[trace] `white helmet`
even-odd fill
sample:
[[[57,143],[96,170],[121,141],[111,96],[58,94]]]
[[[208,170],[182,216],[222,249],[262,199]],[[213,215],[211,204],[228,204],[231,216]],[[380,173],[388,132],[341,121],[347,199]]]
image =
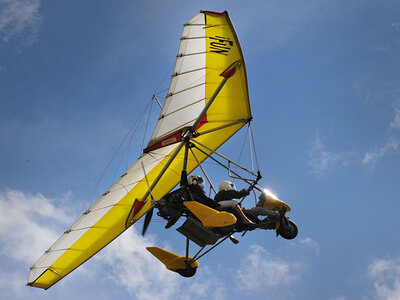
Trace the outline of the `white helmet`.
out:
[[[219,191],[225,190],[226,191],[235,190],[235,186],[234,183],[233,183],[229,181],[222,181],[219,185]]]
[[[199,175],[190,175],[188,178],[188,184],[191,185],[197,185],[201,187],[203,190],[204,188],[204,179]]]

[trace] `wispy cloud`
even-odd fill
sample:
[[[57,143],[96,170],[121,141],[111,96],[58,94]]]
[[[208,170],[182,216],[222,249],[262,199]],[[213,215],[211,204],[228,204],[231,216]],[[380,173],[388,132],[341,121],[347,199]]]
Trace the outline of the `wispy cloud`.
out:
[[[387,143],[382,146],[377,146],[371,151],[367,152],[362,159],[362,163],[365,165],[370,165],[376,162],[386,156],[391,155],[396,152],[400,144],[400,139],[396,131],[400,128],[400,110],[397,108],[398,104],[393,107],[395,114],[394,119],[390,122],[389,127],[389,131],[390,129],[392,134],[393,135],[389,136]]]
[[[309,158],[308,163],[311,169],[310,173],[315,175],[319,177],[324,175],[327,172],[339,166],[345,167],[349,165],[355,157],[355,152],[330,152],[325,150],[325,146],[323,143],[319,133],[317,132],[310,149],[307,153],[309,154]]]
[[[252,245],[249,250],[247,256],[243,258],[240,268],[237,272],[237,276],[240,283],[240,288],[248,290],[261,289],[267,287],[273,287],[285,285],[288,285],[298,280],[303,272],[303,266],[301,263],[293,262],[289,262],[273,256],[268,253],[264,248],[258,245]]]
[[[378,147],[371,151],[366,153],[363,158],[362,161],[363,164],[369,164],[374,163],[385,156],[390,154],[394,152],[398,147],[400,145],[400,141],[397,137],[392,136],[388,142],[383,146],[382,147]]]
[[[196,273],[196,281],[189,281],[181,276],[166,269],[164,265],[156,259],[146,250],[146,246],[153,246],[159,243],[154,236],[144,237],[140,236],[134,228],[127,231],[95,257],[97,261],[101,262],[108,270],[108,277],[118,285],[125,289],[128,293],[137,299],[152,299],[156,298],[165,299],[225,299],[226,289],[217,276],[206,266],[202,266],[201,272]],[[168,249],[176,253],[176,249]],[[164,245],[163,248],[169,248]],[[153,288],[156,284],[157,288]]]
[[[57,236],[56,229],[60,229],[60,224],[65,226],[72,222],[72,218],[65,213],[65,210],[60,208],[55,205],[55,199],[48,199],[40,194],[33,195],[14,190],[7,190],[0,193],[0,245],[1,243],[0,253],[10,258],[20,261],[31,263],[36,259],[56,240]],[[68,193],[64,198],[71,197]]]
[[[394,108],[395,112],[395,116],[394,119],[390,124],[390,128],[400,128],[400,110],[396,108]]]
[[[130,294],[138,299],[143,299],[164,298],[170,298],[179,287],[179,281],[176,280],[178,275],[170,274],[166,268],[146,250],[146,246],[154,245],[156,242],[153,236],[143,238],[137,234],[134,229],[126,232],[106,248],[105,251],[96,256],[96,260],[105,264],[107,268],[111,268],[108,277],[118,285],[127,290]],[[159,282],[157,289],[152,289],[154,282]]]
[[[370,279],[373,282],[375,298],[385,300],[395,300],[400,299],[400,257],[392,259],[377,259],[372,262],[368,268],[368,275]]]
[[[313,239],[309,237],[307,237],[299,240],[299,243],[306,246],[311,249],[318,255],[320,252],[320,246],[318,242]]]
[[[14,37],[23,38],[26,45],[30,45],[36,43],[40,25],[42,20],[39,11],[40,0],[0,0],[0,35],[3,41],[7,42]]]

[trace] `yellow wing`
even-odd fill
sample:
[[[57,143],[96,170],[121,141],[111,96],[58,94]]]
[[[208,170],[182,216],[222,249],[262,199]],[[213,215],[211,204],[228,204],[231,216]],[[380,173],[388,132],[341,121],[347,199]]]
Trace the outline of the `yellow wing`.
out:
[[[193,139],[205,146],[204,153],[193,148],[196,159],[190,152],[187,168],[188,174],[193,170],[214,151],[251,119],[245,64],[239,43],[227,13],[201,12],[184,25],[184,27],[174,70],[164,106],[150,141],[143,155],[96,201],[43,255],[33,266],[30,271],[28,285],[47,289],[78,267],[112,241],[144,215],[151,208],[148,193],[148,186],[145,179],[142,162],[150,185],[158,181],[152,189],[152,193],[155,199],[159,199],[179,183],[181,174],[184,154],[182,134],[193,125],[223,79],[220,75],[232,65],[235,74],[229,78],[217,97],[196,127],[197,133]],[[174,153],[175,158],[171,159]]]

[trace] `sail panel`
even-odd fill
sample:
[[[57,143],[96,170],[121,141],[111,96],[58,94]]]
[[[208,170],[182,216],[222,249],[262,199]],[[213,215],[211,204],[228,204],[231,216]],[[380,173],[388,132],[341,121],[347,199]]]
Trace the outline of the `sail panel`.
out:
[[[173,89],[171,92],[172,96],[177,95],[185,91],[191,90],[197,87],[204,89],[205,78],[205,68],[201,69],[193,69],[187,73],[181,73],[178,75],[173,77],[171,81],[171,86]],[[165,111],[164,115],[168,114],[172,110],[177,106],[186,106],[191,105],[186,102],[182,101],[179,102],[179,98],[175,98],[170,100],[168,108],[168,111]],[[189,91],[189,97],[195,99],[194,95],[191,95],[193,91]]]
[[[184,25],[172,79],[161,115],[155,129],[149,142],[148,147],[156,143],[173,132],[179,130],[186,122],[179,122],[182,118],[194,120],[202,109],[198,110],[199,104],[195,101],[205,98],[205,75],[206,59],[205,30],[204,26],[205,22],[205,15],[200,13]],[[193,110],[187,109],[171,116],[170,113],[174,111],[174,105],[170,105],[184,96],[174,97],[184,91],[189,91],[184,94],[186,106],[193,104],[197,107]],[[201,103],[204,109],[205,102]]]
[[[204,101],[205,97],[204,92],[204,86],[198,86],[185,90],[172,96],[170,101],[168,101],[169,106],[167,111],[161,116],[159,121],[156,126],[156,130],[158,135],[163,138],[169,136],[169,135],[182,129],[182,128],[190,126],[193,122],[189,124],[187,122],[188,120],[192,121],[197,118],[200,113],[204,107]],[[193,97],[191,103],[187,103],[188,97]],[[178,109],[184,107],[184,109]]]

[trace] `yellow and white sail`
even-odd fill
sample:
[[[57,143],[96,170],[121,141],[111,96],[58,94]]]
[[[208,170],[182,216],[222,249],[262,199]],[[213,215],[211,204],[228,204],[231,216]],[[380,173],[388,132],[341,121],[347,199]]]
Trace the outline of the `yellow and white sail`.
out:
[[[177,185],[180,181],[184,155],[182,136],[188,128],[195,127],[196,133],[194,140],[207,146],[206,154],[194,149],[195,158],[190,152],[187,167],[188,174],[209,156],[210,151],[218,148],[251,119],[246,73],[243,55],[236,35],[227,13],[222,13],[202,11],[188,22],[184,27],[167,97],[160,116],[147,148],[138,160],[56,241],[30,269],[28,285],[46,289],[50,287],[98,252],[144,215],[151,207],[145,173],[150,185],[154,185],[151,193],[158,200]],[[224,77],[229,78],[199,122],[196,121],[219,86]]]

